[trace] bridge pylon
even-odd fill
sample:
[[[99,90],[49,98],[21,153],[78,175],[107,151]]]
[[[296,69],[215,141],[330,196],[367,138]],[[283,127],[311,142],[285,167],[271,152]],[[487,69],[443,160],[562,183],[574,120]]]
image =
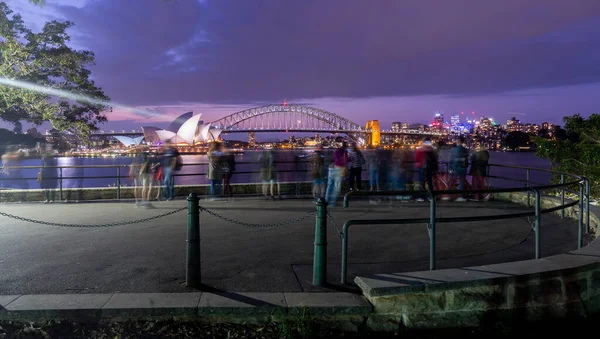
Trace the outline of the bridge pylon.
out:
[[[366,130],[369,131],[366,136],[367,136],[366,144],[367,146],[376,147],[380,145],[381,143],[381,134],[380,125],[378,120],[371,120],[366,123]]]

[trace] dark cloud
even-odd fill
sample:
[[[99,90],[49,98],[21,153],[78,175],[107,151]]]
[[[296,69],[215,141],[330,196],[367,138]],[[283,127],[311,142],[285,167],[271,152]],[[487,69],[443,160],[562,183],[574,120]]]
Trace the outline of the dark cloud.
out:
[[[265,0],[261,1],[211,0],[204,1],[182,0],[169,3],[156,0],[104,0],[92,2],[83,8],[65,7],[60,9],[89,40],[80,42],[96,53],[98,62],[93,72],[112,98],[135,104],[157,105],[179,101],[198,102],[217,102],[280,101],[284,98],[294,98],[398,96],[441,94],[463,95],[596,82],[600,81],[600,68],[597,61],[600,56],[600,1],[523,0],[429,0],[382,0],[374,1],[352,0],[304,1]]]

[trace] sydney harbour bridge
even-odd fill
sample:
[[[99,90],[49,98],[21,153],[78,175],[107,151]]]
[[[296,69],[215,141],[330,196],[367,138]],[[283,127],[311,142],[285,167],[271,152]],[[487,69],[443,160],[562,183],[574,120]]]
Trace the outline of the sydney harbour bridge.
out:
[[[425,136],[437,137],[442,136],[441,131],[425,131],[413,129],[404,129],[396,131],[381,130],[377,120],[369,120],[364,127],[335,113],[312,107],[284,103],[270,105],[243,110],[226,116],[206,124],[199,121],[199,116],[193,121],[195,133],[199,133],[198,125],[206,138],[207,133],[222,135],[234,133],[291,132],[307,132],[341,134],[345,134],[353,140],[365,140],[371,145],[379,143],[380,137],[384,135]],[[109,132],[101,131],[93,134],[94,136],[135,138],[141,140],[145,133],[134,131],[113,131]],[[177,131],[157,131],[174,135]],[[186,117],[191,121],[192,112],[188,112]],[[154,127],[145,127],[144,130],[151,129],[159,130]]]

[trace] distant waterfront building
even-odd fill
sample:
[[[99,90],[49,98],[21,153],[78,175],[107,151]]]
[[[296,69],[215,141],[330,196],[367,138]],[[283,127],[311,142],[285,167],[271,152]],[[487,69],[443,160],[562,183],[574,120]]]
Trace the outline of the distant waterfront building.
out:
[[[394,132],[399,132],[402,128],[402,124],[404,123],[398,122],[392,122],[391,127],[391,131]]]
[[[255,147],[256,145],[256,141],[255,132],[249,132],[248,135],[248,143],[250,147]]]
[[[427,125],[421,124],[413,124],[409,126],[409,130],[410,129],[421,131],[426,131],[427,129]]]

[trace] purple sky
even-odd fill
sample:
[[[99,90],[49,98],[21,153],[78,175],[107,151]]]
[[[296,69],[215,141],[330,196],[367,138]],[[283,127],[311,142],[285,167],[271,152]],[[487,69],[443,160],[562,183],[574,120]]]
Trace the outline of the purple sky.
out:
[[[535,123],[546,121],[560,123],[563,116],[578,113],[586,116],[599,110],[600,94],[600,1],[596,0],[401,0],[329,0],[325,1],[267,0],[176,0],[172,2],[157,0],[48,0],[46,7],[36,7],[23,0],[6,0],[35,31],[49,19],[70,20],[76,24],[70,31],[74,47],[94,50],[98,63],[92,69],[95,80],[113,100],[122,104],[158,109],[165,117],[151,121],[120,109],[108,115],[109,121],[102,129],[130,129],[151,124],[162,126],[180,114],[190,110],[203,114],[206,122],[246,108],[287,100],[332,111],[361,124],[376,117],[386,129],[392,121],[429,122],[437,110],[449,115],[462,111],[489,116],[501,122],[513,116]]]

